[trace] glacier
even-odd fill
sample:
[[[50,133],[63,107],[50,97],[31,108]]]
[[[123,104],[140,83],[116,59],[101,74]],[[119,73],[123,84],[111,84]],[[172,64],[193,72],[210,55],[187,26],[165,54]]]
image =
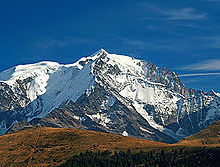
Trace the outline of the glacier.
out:
[[[0,73],[0,134],[6,133],[13,125],[27,121],[33,126],[42,126],[71,127],[102,131],[159,141],[165,141],[171,139],[176,141],[193,134],[220,119],[220,100],[219,93],[213,91],[209,92],[205,92],[187,88],[179,79],[177,74],[166,68],[161,68],[149,62],[138,60],[128,56],[114,54],[110,54],[102,48],[91,56],[82,58],[73,64],[63,65],[56,62],[52,62],[46,61],[33,64],[24,65],[20,65]],[[57,115],[63,112],[65,116],[65,122],[60,119]],[[95,99],[92,106],[91,101]]]

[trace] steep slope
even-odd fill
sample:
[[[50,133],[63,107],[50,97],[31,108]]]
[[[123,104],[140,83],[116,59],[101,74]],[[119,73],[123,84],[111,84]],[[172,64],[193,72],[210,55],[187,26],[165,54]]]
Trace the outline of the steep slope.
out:
[[[7,129],[16,122],[26,120],[30,121],[34,118],[41,118],[45,116],[54,109],[66,104],[70,99],[75,100],[79,97],[92,85],[94,81],[93,77],[90,73],[90,69],[89,64],[82,68],[87,63],[91,63],[97,58],[98,54],[97,54],[92,57],[82,58],[77,62],[73,64],[67,65],[61,65],[57,63],[53,62],[42,62],[34,64],[26,65],[20,65],[13,68],[0,73],[0,102],[1,106],[0,119],[0,134],[4,134]]]
[[[126,56],[110,54],[102,49],[90,57],[84,58],[71,65],[60,65],[57,63],[47,62],[43,62],[32,65],[19,66],[4,72],[0,74],[0,78],[2,84],[0,97],[2,97],[0,117],[1,121],[1,134],[5,133],[15,122],[28,121],[29,126],[72,127],[74,127],[132,136],[146,139],[171,143],[179,140],[187,136],[194,134],[219,119],[220,115],[220,99],[217,93],[213,91],[209,93],[186,88],[175,73],[166,68],[162,69],[151,63],[139,60]],[[15,131],[21,129],[27,125],[20,123],[13,127],[8,131]]]

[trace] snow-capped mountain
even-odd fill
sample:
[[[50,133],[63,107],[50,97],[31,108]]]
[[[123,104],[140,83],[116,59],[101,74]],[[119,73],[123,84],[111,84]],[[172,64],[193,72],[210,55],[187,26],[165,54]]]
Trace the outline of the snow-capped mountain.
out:
[[[220,95],[212,90],[208,93],[186,88],[175,73],[166,68],[160,68],[151,63],[125,56],[107,53],[103,48],[90,57],[82,58],[74,64],[64,65],[53,62],[43,62],[27,65],[20,65],[0,73],[0,126],[1,134],[4,134],[9,128],[13,126],[11,130],[16,129],[20,129],[27,126],[73,127],[107,132],[166,142],[174,142],[195,133],[214,122],[220,119]],[[21,123],[13,124],[13,123],[24,121]]]

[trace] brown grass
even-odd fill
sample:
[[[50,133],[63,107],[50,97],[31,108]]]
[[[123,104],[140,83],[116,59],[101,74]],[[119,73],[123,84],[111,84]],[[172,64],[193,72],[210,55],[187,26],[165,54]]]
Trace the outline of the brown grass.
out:
[[[161,143],[128,137],[127,137],[105,133],[91,131],[75,129],[44,128],[32,128],[11,134],[7,134],[3,136],[0,136],[0,163],[4,166],[54,166],[60,164],[73,155],[88,150],[96,151],[101,150],[110,150],[115,151],[131,149],[132,151],[143,149],[151,149],[155,148],[168,146],[168,144]]]
[[[189,145],[195,146],[199,146],[204,145],[202,146],[216,147],[220,147],[220,121],[217,121],[210,126],[206,128],[198,133],[190,137],[188,137],[184,140],[179,141],[177,144],[180,145],[184,145],[191,146]]]
[[[101,151],[106,150],[117,151],[121,150],[124,151],[129,149],[133,152],[144,150],[142,151],[159,150],[162,148],[167,149],[173,149],[183,147],[203,147],[201,146],[210,147],[220,147],[220,138],[218,135],[219,132],[217,128],[217,135],[213,135],[216,129],[211,128],[212,135],[206,131],[207,129],[196,135],[185,139],[175,144],[168,144],[145,140],[106,133],[97,132],[85,130],[73,129],[69,129],[51,128],[45,127],[43,128],[32,128],[21,131],[16,133],[0,136],[0,166],[14,166],[18,167],[31,166],[55,166],[60,164],[64,162],[73,155],[78,154],[87,150],[96,151]],[[219,123],[213,128],[219,127]]]

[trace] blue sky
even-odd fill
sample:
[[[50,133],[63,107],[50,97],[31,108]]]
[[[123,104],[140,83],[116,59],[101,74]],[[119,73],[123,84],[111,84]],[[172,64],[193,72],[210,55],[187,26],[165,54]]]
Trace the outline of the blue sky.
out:
[[[19,64],[24,64],[37,62],[45,60],[56,61],[62,63],[73,63],[81,57],[90,55],[100,48],[104,48],[107,52],[128,55],[140,59],[152,62],[161,67],[167,67],[179,74],[184,83],[189,87],[208,91],[212,88],[220,93],[220,4],[220,0],[180,0],[176,1],[172,0],[163,1],[159,0],[120,0],[104,0],[100,1],[96,0],[91,1],[57,0],[0,0],[0,53],[1,57],[0,66],[0,71],[4,70]]]

